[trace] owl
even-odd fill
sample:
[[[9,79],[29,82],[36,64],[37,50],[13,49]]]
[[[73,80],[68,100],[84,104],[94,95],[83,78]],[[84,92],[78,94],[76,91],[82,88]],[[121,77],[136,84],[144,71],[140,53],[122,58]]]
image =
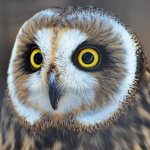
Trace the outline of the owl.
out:
[[[41,11],[25,22],[19,31],[13,48],[8,70],[8,76],[6,93],[3,103],[1,115],[1,149],[4,150],[150,150],[150,70],[140,42],[132,30],[111,13],[99,8],[89,7],[73,7],[61,8],[57,7]]]

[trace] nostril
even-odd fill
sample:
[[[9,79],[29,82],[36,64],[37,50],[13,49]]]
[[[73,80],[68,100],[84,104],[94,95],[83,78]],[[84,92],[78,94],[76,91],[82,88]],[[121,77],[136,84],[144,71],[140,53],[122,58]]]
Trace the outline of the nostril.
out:
[[[55,68],[55,66],[54,65],[50,65],[50,72],[54,72]]]

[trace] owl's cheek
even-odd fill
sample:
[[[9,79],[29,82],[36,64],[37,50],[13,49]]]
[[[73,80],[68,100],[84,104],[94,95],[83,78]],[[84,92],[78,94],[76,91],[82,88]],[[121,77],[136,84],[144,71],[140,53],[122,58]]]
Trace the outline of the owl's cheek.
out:
[[[43,79],[39,73],[38,72],[33,74],[27,79],[27,80],[25,85],[28,90],[28,95],[26,103],[33,107],[33,108],[41,111],[42,112],[48,112],[52,110],[52,108],[50,104],[48,89],[48,85],[47,80],[43,80]]]
[[[66,90],[62,97],[60,99],[58,105],[58,109],[56,110],[62,114],[70,113],[76,111],[76,110],[81,108],[84,104],[84,107],[88,106],[94,103],[95,103],[96,95],[95,90],[93,89],[84,90],[80,92],[78,92],[71,90],[67,89],[69,90]],[[82,111],[84,111],[83,108]]]
[[[29,91],[29,93],[33,93],[37,94],[42,93],[47,91],[47,81],[43,80],[42,76],[38,73],[40,72],[37,72],[31,75],[30,76],[27,80],[25,86],[26,84],[26,87]]]
[[[81,91],[88,90],[94,88],[96,88],[98,85],[98,80],[93,76],[87,72],[86,72],[79,70],[73,66],[71,67],[69,67],[65,69],[67,71],[62,71],[59,78],[58,83],[60,86],[61,87],[68,90],[72,90],[80,93]]]
[[[40,93],[38,94],[29,94],[28,98],[28,102],[26,103],[30,103],[30,106],[36,110],[40,111],[42,113],[47,113],[52,111],[53,110],[50,103],[48,94],[46,94],[42,93],[44,94]]]
[[[71,111],[81,105],[82,99],[76,95],[72,93],[68,93],[67,91],[67,93],[63,95],[59,101],[58,106],[58,112],[61,114],[66,114],[70,112],[73,112]]]

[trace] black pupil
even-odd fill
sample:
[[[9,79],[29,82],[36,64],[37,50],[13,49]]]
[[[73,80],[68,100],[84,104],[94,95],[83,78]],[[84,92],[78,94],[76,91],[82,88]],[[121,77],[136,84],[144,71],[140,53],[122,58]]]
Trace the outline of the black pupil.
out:
[[[34,62],[39,65],[42,63],[43,59],[42,54],[40,53],[36,53],[38,54],[35,54],[34,58]]]
[[[91,64],[94,60],[94,55],[92,53],[88,52],[87,52],[83,54],[82,57],[82,61],[86,64]]]

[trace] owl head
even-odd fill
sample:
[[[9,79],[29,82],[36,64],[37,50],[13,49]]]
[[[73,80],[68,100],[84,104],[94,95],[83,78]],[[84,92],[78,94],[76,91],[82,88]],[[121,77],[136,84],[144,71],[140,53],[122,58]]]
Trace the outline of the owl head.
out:
[[[40,130],[41,129],[47,129],[53,127],[65,127],[69,129],[74,129],[80,131],[89,131],[103,128],[107,126],[118,118],[130,103],[134,96],[139,79],[141,75],[142,58],[141,57],[141,45],[131,30],[110,13],[101,9],[93,8],[69,7],[67,8],[53,8],[39,12],[30,19],[24,23],[18,33],[13,49],[8,72],[8,91],[10,98],[11,107],[18,121],[27,127],[29,127]]]

